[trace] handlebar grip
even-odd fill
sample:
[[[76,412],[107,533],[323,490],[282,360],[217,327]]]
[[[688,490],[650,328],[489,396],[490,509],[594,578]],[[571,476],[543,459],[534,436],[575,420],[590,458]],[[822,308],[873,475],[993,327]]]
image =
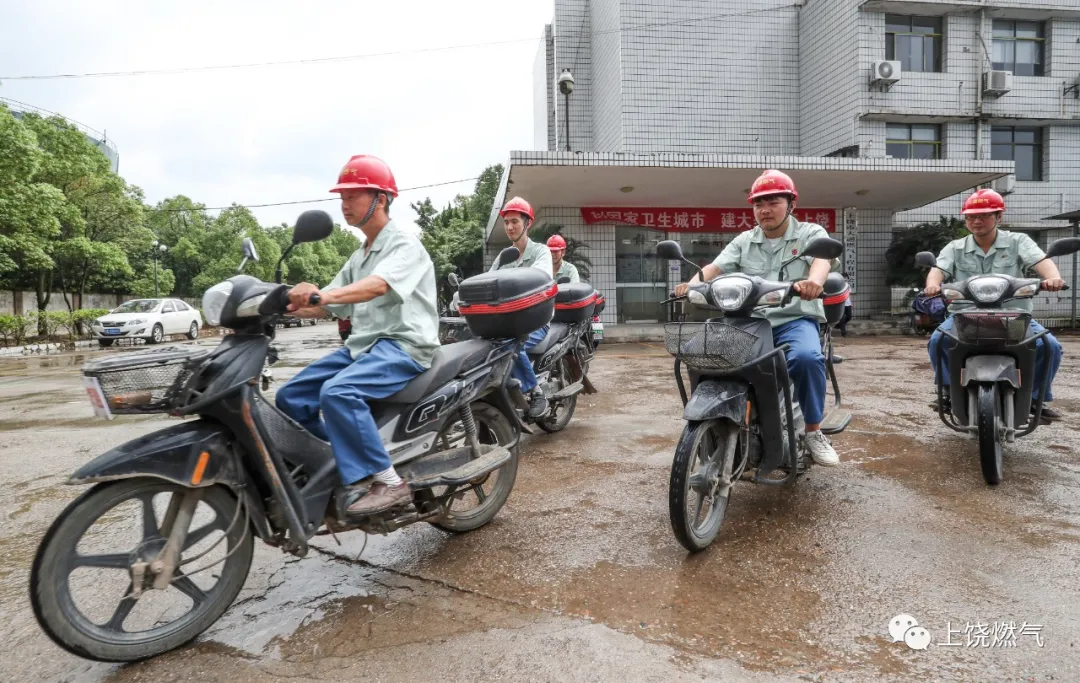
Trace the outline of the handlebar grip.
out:
[[[321,304],[321,296],[318,294],[311,294],[309,298],[308,302],[310,306],[317,306]]]

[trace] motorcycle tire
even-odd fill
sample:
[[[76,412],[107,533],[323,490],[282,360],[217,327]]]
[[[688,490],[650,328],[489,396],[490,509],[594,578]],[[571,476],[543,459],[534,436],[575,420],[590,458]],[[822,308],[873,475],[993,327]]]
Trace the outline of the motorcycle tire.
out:
[[[739,434],[738,425],[728,421],[715,420],[687,424],[677,445],[669,482],[669,516],[674,534],[681,545],[691,552],[699,552],[707,548],[717,536],[724,519],[734,481],[729,482],[725,491],[718,489],[710,494],[713,499],[708,514],[701,524],[697,524],[705,497],[694,508],[694,512],[690,514],[688,505],[695,474],[700,474],[696,467],[699,463],[698,448],[704,444],[707,437],[715,442],[711,450],[706,447],[706,452],[720,453],[722,459],[729,457],[734,461],[735,447]],[[722,460],[717,466],[721,474],[724,470],[724,464]]]
[[[120,552],[86,557],[75,550],[89,528],[120,505],[133,500],[142,500],[144,516],[148,502],[153,513],[153,496],[160,493],[188,493],[191,489],[157,479],[136,478],[95,485],[65,508],[51,525],[38,548],[32,565],[29,588],[33,613],[45,633],[60,647],[82,658],[107,662],[130,662],[157,656],[188,643],[216,622],[232,604],[247,578],[253,554],[253,534],[242,524],[229,525],[236,512],[237,500],[228,489],[216,486],[205,489],[201,501],[216,513],[215,522],[223,520],[222,532],[229,528],[226,545],[231,554],[216,568],[208,571],[219,577],[213,587],[204,589],[188,577],[177,575],[167,592],[174,588],[192,600],[192,609],[172,622],[137,633],[125,631],[123,625],[139,602],[121,595],[111,619],[104,625],[97,624],[81,612],[71,594],[70,575],[79,567],[103,567],[123,571],[132,554]],[[162,544],[161,531],[155,518],[152,531],[143,516],[143,542],[131,553],[140,552],[150,538],[156,546]],[[89,558],[102,564],[87,564]]]
[[[999,393],[994,385],[979,385],[977,398],[978,414],[977,419],[980,462],[982,472],[984,479],[988,485],[998,485],[1003,477],[1003,457],[1001,440],[998,432],[999,412]]]

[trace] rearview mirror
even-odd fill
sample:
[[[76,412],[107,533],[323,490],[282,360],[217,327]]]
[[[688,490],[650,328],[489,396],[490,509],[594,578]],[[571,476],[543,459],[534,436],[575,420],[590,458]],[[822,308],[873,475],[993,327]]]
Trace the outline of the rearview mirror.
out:
[[[558,277],[557,284],[567,284],[571,282],[570,278],[566,276],[563,276],[559,278]]]
[[[931,252],[923,251],[916,254],[915,261],[916,265],[926,268],[936,267],[936,258]]]
[[[1071,237],[1055,240],[1049,247],[1046,254],[1050,258],[1065,255],[1072,254],[1080,250],[1080,238]]]
[[[656,249],[656,253],[660,258],[670,260],[676,260],[683,261],[684,257],[679,243],[672,240],[666,240],[658,242]]]
[[[242,242],[242,254],[245,259],[253,261],[258,261],[259,259],[253,242],[250,237],[245,237]]]
[[[821,237],[814,240],[809,243],[800,255],[800,257],[807,257],[830,260],[838,258],[844,253],[844,247],[842,243],[834,239],[825,237]]]
[[[292,241],[293,245],[304,243],[320,241],[330,236],[333,231],[333,222],[329,214],[321,210],[309,210],[302,213],[298,218],[293,232]]]
[[[516,247],[510,246],[501,251],[497,261],[500,267],[508,264],[517,261],[520,255],[519,251]]]
[[[448,280],[451,286],[455,288],[459,287],[459,280],[456,273],[451,272],[448,276]]]

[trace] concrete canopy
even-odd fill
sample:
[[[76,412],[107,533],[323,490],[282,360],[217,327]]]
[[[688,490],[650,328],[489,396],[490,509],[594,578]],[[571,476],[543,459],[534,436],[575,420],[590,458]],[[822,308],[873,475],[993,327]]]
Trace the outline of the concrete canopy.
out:
[[[845,208],[903,210],[917,208],[1014,172],[1012,161],[906,160],[887,158],[839,158],[672,154],[638,155],[612,153],[514,152],[504,171],[500,190],[484,236],[495,246],[508,242],[504,232],[496,229],[499,208],[510,196],[523,196],[538,210],[546,206],[574,207],[599,206],[743,207],[751,184],[764,168],[775,168],[790,173],[798,186],[801,206],[816,208]]]

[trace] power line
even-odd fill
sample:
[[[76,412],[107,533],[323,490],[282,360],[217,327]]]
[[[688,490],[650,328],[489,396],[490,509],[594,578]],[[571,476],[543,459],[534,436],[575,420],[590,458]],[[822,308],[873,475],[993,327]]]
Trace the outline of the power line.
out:
[[[236,207],[249,208],[259,208],[316,203],[331,201],[340,201],[335,197],[259,204],[238,204],[222,207],[201,207],[193,209],[183,208],[154,208],[149,210],[155,212],[182,212],[192,210],[204,211],[225,210]],[[399,195],[412,191],[462,183],[476,180],[480,177],[462,179],[442,182],[408,188],[399,189]]]
[[[514,44],[539,42],[543,38],[521,39],[483,42],[435,47],[328,57],[193,67],[182,67],[167,69],[156,69],[40,75],[0,76],[0,80],[41,80],[181,74],[236,69],[338,63],[381,57],[431,53]],[[592,36],[693,24],[725,18],[744,16],[792,8],[801,6],[801,2],[788,2],[780,5],[752,10],[724,13],[690,19],[660,22],[591,32]]]

